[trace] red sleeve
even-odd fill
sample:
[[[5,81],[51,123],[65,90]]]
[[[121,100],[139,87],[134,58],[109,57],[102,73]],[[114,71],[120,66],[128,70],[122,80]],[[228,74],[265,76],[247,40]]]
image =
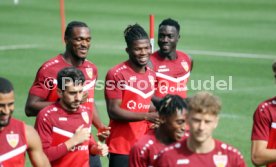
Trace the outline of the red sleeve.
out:
[[[253,120],[253,124],[251,140],[263,140],[268,141],[269,137],[269,130],[271,125],[271,121],[270,116],[268,110],[268,108],[263,109],[261,106],[263,105],[259,105],[259,106],[256,110],[254,114]]]
[[[48,117],[44,116],[45,114],[45,110],[43,109],[38,115],[36,119],[35,128],[37,131],[41,139],[43,149],[49,160],[49,161],[53,161],[58,159],[67,154],[68,151],[66,146],[65,143],[60,143],[59,145],[55,146],[51,146],[52,142],[52,125],[51,120],[48,115]]]
[[[247,167],[247,166],[241,153],[235,148],[231,151],[229,151],[230,155],[228,156],[231,166],[240,167]]]
[[[108,99],[122,99],[122,92],[123,86],[122,88],[123,83],[121,83],[125,80],[119,79],[120,78],[117,73],[115,73],[111,70],[107,73],[106,77],[105,88],[105,97]]]
[[[45,84],[50,84],[49,87],[52,83],[53,85],[54,80],[50,80],[48,81],[45,79],[50,79],[48,76],[47,78],[45,72],[41,67],[38,71],[36,75],[36,77],[34,82],[31,88],[30,89],[29,93],[42,98],[45,99],[47,98],[49,93],[50,93],[50,89],[46,89],[45,85],[43,84],[47,83]]]
[[[135,144],[132,148],[129,155],[129,167],[147,167],[147,161],[146,157],[148,157],[147,152],[147,150],[144,150],[144,154],[142,156],[141,152],[142,150],[140,145]]]

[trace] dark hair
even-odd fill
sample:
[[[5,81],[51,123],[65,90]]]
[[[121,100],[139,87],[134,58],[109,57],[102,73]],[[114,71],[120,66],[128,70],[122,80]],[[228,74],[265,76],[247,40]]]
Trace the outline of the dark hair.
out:
[[[62,82],[66,81],[68,82],[71,81],[75,83],[73,84],[77,83],[80,84],[84,84],[85,80],[85,77],[83,73],[78,69],[72,66],[73,67],[68,67],[64,68],[58,72],[57,80],[58,84],[58,88],[62,90],[62,89],[66,88],[62,85],[65,84]]]
[[[164,20],[159,24],[159,28],[162,26],[171,26],[175,27],[179,34],[180,30],[180,26],[178,22],[170,18],[169,18]]]
[[[0,77],[0,93],[9,93],[14,90],[12,83],[8,80],[4,78]]]
[[[180,96],[176,95],[172,95],[168,94],[160,101],[158,106],[157,107],[158,112],[161,117],[161,115],[168,116],[175,114],[178,110],[183,111],[183,109],[186,109],[187,111],[187,105],[185,101]]]
[[[83,22],[79,21],[73,21],[69,23],[66,28],[65,33],[65,38],[70,38],[72,34],[72,32],[75,27],[87,27],[88,28],[87,24]]]
[[[137,23],[133,25],[129,25],[124,31],[124,37],[128,47],[132,44],[133,41],[143,39],[149,39],[148,35],[144,29],[138,24]]]

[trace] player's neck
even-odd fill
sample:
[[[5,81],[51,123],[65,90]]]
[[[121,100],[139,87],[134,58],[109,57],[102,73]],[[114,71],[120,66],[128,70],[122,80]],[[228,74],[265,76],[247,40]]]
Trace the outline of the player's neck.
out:
[[[176,60],[177,59],[177,55],[176,51],[173,51],[169,53],[161,53],[159,50],[160,55],[166,59],[169,60]]]
[[[77,109],[73,109],[68,107],[62,100],[59,100],[59,103],[63,109],[65,111],[69,113],[73,113],[77,111]]]
[[[187,146],[189,150],[195,153],[201,154],[202,153],[208,153],[212,151],[215,147],[215,140],[211,137],[206,140],[207,141],[202,142],[198,142],[192,139],[191,135],[187,140]]]
[[[64,59],[68,64],[69,64],[75,67],[77,67],[83,64],[84,60],[85,59],[81,59],[73,56],[72,54],[66,52],[62,55]]]
[[[135,71],[137,73],[145,73],[146,71],[146,66],[139,66],[134,63],[130,60],[128,62],[133,71]]]
[[[167,134],[164,133],[164,130],[159,127],[159,128],[156,129],[155,132],[156,139],[162,143],[166,145],[168,145],[176,141],[173,141],[169,138]]]

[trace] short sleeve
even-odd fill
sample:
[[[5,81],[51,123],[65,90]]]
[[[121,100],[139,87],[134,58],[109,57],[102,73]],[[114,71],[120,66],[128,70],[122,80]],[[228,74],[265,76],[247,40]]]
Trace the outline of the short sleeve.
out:
[[[256,110],[253,117],[253,124],[251,140],[263,140],[268,141],[269,137],[269,132],[271,124],[271,119],[268,110],[268,108],[263,109],[260,104],[259,106]]]

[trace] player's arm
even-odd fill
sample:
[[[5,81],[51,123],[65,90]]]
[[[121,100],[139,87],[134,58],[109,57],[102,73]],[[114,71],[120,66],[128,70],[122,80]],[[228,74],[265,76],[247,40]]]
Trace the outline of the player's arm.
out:
[[[48,159],[44,153],[42,149],[41,141],[40,140],[39,136],[35,130],[35,129],[27,125],[26,126],[26,135],[28,146],[28,154],[31,162],[34,167],[50,167],[50,164]]]
[[[267,146],[268,142],[264,140],[254,140],[252,141],[251,152],[251,159],[253,164],[257,166],[260,166],[265,165],[272,162],[276,162],[276,149],[267,149]]]
[[[96,105],[94,102],[93,109],[94,107],[93,112],[93,122],[92,120],[93,125],[97,128],[98,132],[97,134],[98,138],[100,141],[104,141],[110,134],[110,127],[105,126],[102,121],[101,121],[99,116],[98,114],[98,110]]]
[[[107,107],[108,114],[111,120],[112,119],[118,121],[134,122],[137,121],[147,120],[151,122],[155,122],[156,119],[158,119],[158,113],[156,112],[131,112],[127,110],[122,109],[120,106],[122,101],[119,99],[106,99]]]
[[[38,114],[40,110],[49,105],[53,104],[55,102],[49,102],[44,99],[40,97],[35,95],[29,94],[26,102],[25,109],[25,114],[28,116],[37,116],[37,114]]]

